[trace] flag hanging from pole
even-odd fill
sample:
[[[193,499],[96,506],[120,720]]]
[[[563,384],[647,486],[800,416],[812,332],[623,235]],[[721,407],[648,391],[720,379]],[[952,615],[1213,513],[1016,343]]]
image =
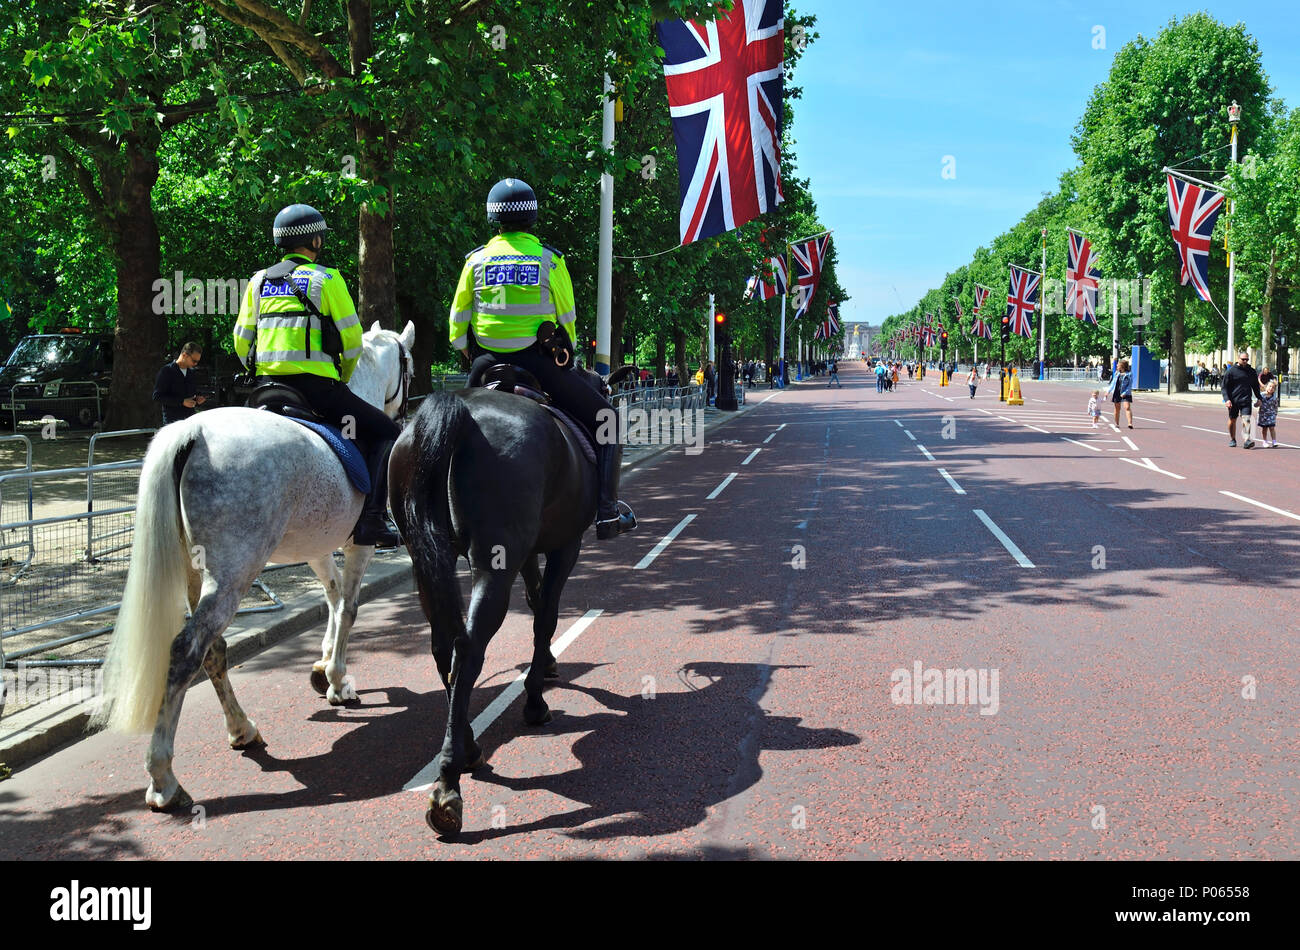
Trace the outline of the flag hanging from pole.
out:
[[[818,334],[814,337],[829,340],[839,331],[838,310],[838,304],[834,302],[829,302],[827,308],[827,314],[826,318],[818,327]]]
[[[1181,267],[1180,283],[1185,286],[1191,283],[1202,300],[1212,301],[1208,285],[1210,242],[1215,223],[1224,203],[1224,195],[1168,173],[1167,180],[1169,222],[1172,236],[1177,248]]]
[[[732,230],[777,207],[783,200],[780,176],[780,138],[783,119],[784,31],[782,0],[738,0],[730,13],[708,22],[669,20],[658,24],[671,117],[677,149],[680,184],[679,225],[682,245]]]
[[[784,295],[788,292],[788,281],[785,257],[771,257],[768,262],[771,274],[770,278],[762,274],[752,277],[748,283],[745,298],[755,296],[759,299],[765,300]]]
[[[1010,264],[1010,282],[1008,294],[1006,316],[1010,317],[1010,329],[1013,334],[1032,338],[1032,317],[1035,310],[1041,275]]]
[[[797,320],[806,314],[816,292],[829,246],[831,237],[828,233],[791,245],[796,304],[794,319]]]
[[[1068,233],[1068,248],[1066,302],[1066,311],[1080,320],[1095,325],[1097,321],[1096,309],[1101,272],[1095,265],[1095,256],[1090,241],[1079,232],[1069,229]]]

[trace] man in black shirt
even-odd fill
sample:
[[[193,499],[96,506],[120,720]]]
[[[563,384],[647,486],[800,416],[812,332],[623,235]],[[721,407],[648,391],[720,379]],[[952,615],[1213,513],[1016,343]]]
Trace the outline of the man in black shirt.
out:
[[[196,407],[206,402],[206,396],[197,395],[197,382],[193,370],[200,361],[202,350],[196,342],[186,342],[176,360],[165,365],[157,375],[152,399],[161,404],[164,425],[190,417],[195,413]]]
[[[1244,439],[1243,448],[1250,449],[1256,444],[1252,438],[1251,408],[1254,400],[1258,400],[1261,396],[1257,372],[1249,365],[1249,355],[1245,352],[1240,352],[1237,363],[1226,370],[1223,376],[1221,388],[1224,402],[1228,407],[1229,421],[1230,447],[1236,447],[1236,435],[1237,419],[1240,414],[1244,416]]]

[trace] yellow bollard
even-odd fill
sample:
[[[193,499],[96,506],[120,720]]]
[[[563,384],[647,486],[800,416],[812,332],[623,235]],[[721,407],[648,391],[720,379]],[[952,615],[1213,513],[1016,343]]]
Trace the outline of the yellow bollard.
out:
[[[1007,405],[1024,405],[1024,401],[1020,386],[1018,374],[1012,367],[1010,380],[1011,394],[1007,401]]]

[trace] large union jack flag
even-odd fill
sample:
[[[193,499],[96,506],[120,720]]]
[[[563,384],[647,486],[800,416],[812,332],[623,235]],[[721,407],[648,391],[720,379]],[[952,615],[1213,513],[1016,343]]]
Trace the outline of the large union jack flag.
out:
[[[788,282],[786,262],[784,257],[773,257],[768,260],[768,265],[770,269],[770,281],[767,276],[760,274],[751,278],[747,286],[745,297],[755,296],[759,299],[765,300],[784,295],[788,292]]]
[[[1201,298],[1207,302],[1211,300],[1208,284],[1210,242],[1215,223],[1224,203],[1224,195],[1176,177],[1167,173],[1168,207],[1171,232],[1177,248],[1181,266],[1180,281],[1182,285],[1192,284]]]
[[[1097,321],[1096,309],[1101,272],[1095,265],[1096,258],[1090,242],[1081,233],[1070,230],[1068,234],[1068,248],[1066,302],[1066,311],[1078,319],[1095,325]]]
[[[795,321],[806,314],[816,292],[830,243],[830,233],[791,245],[796,302]]]
[[[825,320],[819,323],[814,335],[814,339],[824,339],[829,340],[839,331],[838,306],[837,302],[829,302],[827,308],[827,315]]]
[[[1007,300],[1006,316],[1010,318],[1010,329],[1013,334],[1032,338],[1032,316],[1035,310],[1041,275],[1010,264],[1010,282]]]
[[[738,0],[729,15],[711,22],[671,20],[658,25],[660,43],[665,52],[664,71],[677,150],[680,185],[680,232],[683,245],[734,229],[779,205],[783,199],[780,178],[780,135],[783,117],[783,12],[781,0]]]

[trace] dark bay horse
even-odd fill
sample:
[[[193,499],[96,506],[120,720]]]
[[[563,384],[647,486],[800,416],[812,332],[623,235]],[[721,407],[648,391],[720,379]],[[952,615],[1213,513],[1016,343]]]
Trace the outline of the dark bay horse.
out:
[[[561,591],[577,561],[584,532],[594,522],[597,500],[596,472],[573,434],[537,403],[520,396],[482,389],[430,394],[396,443],[390,459],[390,505],[411,557],[421,605],[430,626],[432,653],[450,701],[446,735],[439,757],[439,777],[431,793],[425,820],[444,836],[459,833],[462,823],[461,775],[484,764],[468,715],[471,693],[482,668],[486,647],[505,619],[515,578],[522,573],[528,605],[534,614],[534,652],[525,683],[524,721],[533,727],[550,721],[550,712],[542,696],[543,678],[557,674],[549,643],[556,629]],[[456,571],[458,557],[469,559],[472,591],[466,618]],[[636,368],[626,365],[609,377],[611,387]],[[600,376],[575,368],[598,391],[603,385]],[[539,555],[545,555],[545,570],[539,568]]]

